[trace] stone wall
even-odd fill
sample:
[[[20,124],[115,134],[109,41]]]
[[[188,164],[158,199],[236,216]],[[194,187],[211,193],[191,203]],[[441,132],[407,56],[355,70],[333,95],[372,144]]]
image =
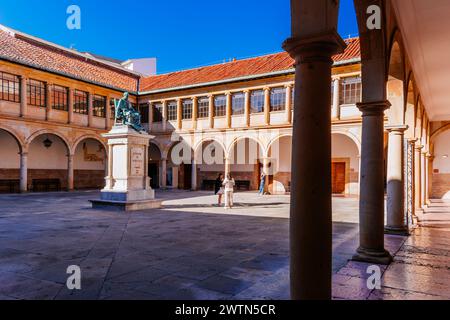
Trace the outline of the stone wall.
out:
[[[105,184],[105,170],[74,170],[74,188],[78,190],[83,189],[100,189],[104,188]]]
[[[432,183],[431,198],[436,199],[450,199],[450,174],[448,173],[442,173],[440,174],[433,174],[432,179]]]

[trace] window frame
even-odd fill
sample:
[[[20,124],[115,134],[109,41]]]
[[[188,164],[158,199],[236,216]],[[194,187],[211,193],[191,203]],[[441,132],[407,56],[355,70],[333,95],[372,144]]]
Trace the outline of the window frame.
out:
[[[222,95],[218,95],[214,96],[214,116],[217,117],[225,117],[226,115],[226,103],[227,98],[225,94],[220,94]],[[222,101],[223,99],[223,104],[218,104],[219,101]]]
[[[193,100],[189,98],[185,99],[183,99],[181,103],[182,111],[182,120],[192,120],[193,112]]]
[[[245,93],[243,92],[233,92],[231,98],[231,105],[232,115],[241,115],[245,114]],[[236,101],[242,101],[242,106],[239,106],[239,109],[236,109]],[[235,97],[240,96],[238,99]]]
[[[200,119],[205,119],[209,118],[209,97],[199,97],[197,101],[197,118]]]
[[[5,101],[17,103],[21,103],[21,91],[25,88],[21,88],[21,76],[13,74],[6,72],[0,72],[0,100]]]
[[[55,110],[64,111],[68,111],[69,103],[69,88],[64,86],[53,84],[51,89],[52,99],[52,103],[51,108]]]
[[[178,105],[177,101],[171,101],[167,102],[167,117],[168,121],[177,121],[178,117]]]
[[[93,95],[93,116],[102,118],[106,118],[106,103],[107,97],[105,96],[97,95]],[[102,103],[102,105],[99,104]]]
[[[74,90],[73,97],[73,112],[78,114],[87,115],[89,114],[89,93],[85,91],[78,90]]]
[[[34,79],[28,79],[27,84],[27,103],[28,105],[37,107],[42,108],[46,108],[47,104],[47,84],[46,82]]]
[[[274,87],[270,89],[270,112],[286,111],[286,89],[283,87]]]
[[[265,93],[263,89],[255,89],[257,90],[252,90],[250,93],[250,113],[253,114],[259,114],[264,113],[265,95]],[[262,104],[255,107],[254,103],[256,102],[260,102]],[[258,93],[258,96],[255,95]],[[258,98],[258,100],[254,99]]]
[[[153,123],[159,123],[163,122],[163,103],[157,102],[152,104],[152,119]]]

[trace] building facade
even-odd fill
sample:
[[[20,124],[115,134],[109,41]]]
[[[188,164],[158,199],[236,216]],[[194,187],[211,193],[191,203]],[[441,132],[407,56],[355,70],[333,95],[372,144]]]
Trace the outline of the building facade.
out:
[[[103,187],[106,167],[107,147],[102,135],[114,125],[114,99],[119,99],[125,91],[129,92],[131,101],[140,112],[144,126],[156,138],[151,142],[149,169],[153,188],[199,189],[210,190],[218,173],[232,173],[240,190],[256,190],[259,185],[261,173],[268,174],[266,190],[274,195],[290,192],[293,123],[295,62],[287,53],[280,53],[166,74],[145,76],[126,68],[121,64],[76,52],[1,26],[0,31],[0,142],[3,147],[0,162],[0,192],[68,190]],[[332,122],[332,192],[341,195],[358,195],[361,147],[361,113],[356,104],[361,101],[361,68],[359,38],[346,39],[347,47],[344,53],[334,56],[331,84],[330,118]],[[422,203],[430,196],[447,197],[450,189],[447,138],[446,123],[431,123],[424,114],[412,81],[408,93],[414,111],[406,114],[416,123],[406,131],[406,138],[411,139],[418,133],[424,146],[421,154],[424,189]],[[388,158],[389,132],[398,132],[387,127],[384,142],[384,159]],[[396,124],[397,115],[386,114],[385,125]]]

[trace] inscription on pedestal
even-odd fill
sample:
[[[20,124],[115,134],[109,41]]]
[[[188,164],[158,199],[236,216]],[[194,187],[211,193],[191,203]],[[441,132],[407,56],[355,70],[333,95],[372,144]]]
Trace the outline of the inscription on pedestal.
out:
[[[144,173],[144,149],[135,147],[131,149],[131,175],[136,176],[142,176]]]

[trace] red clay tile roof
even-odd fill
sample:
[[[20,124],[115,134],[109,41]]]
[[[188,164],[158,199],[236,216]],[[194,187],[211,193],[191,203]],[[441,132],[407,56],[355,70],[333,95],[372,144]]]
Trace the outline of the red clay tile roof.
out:
[[[41,69],[63,74],[89,82],[93,82],[110,87],[135,92],[137,88],[138,75],[134,75],[124,70],[123,71],[99,62],[83,58],[83,57],[34,40],[20,34],[13,34],[4,30],[0,29],[0,59],[3,59],[35,67]]]
[[[282,71],[292,69],[295,61],[285,52],[272,54],[248,59],[239,60],[231,62],[192,69],[165,74],[152,76],[141,79],[140,90],[142,92],[163,89],[167,89],[184,86],[237,78],[246,76],[259,75],[278,71]],[[359,38],[352,38],[345,41],[348,45],[344,53],[334,56],[333,61],[340,62],[360,58],[360,49]]]

